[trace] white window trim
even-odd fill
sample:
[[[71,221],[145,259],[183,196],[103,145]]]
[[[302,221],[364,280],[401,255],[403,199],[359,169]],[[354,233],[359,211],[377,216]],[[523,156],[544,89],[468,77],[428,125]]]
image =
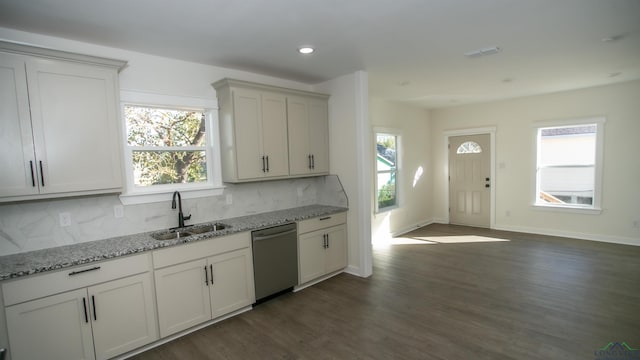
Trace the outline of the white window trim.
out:
[[[225,188],[222,182],[219,140],[218,113],[218,105],[215,99],[171,95],[125,90],[121,90],[120,94],[121,114],[121,127],[125,186],[125,190],[120,196],[121,202],[125,205],[170,201],[174,191],[180,191],[182,199],[186,199],[221,195]],[[133,184],[133,165],[130,160],[130,150],[127,143],[126,120],[124,114],[124,105],[154,106],[203,111],[205,115],[207,138],[207,182],[200,184],[177,184],[157,185],[152,188],[144,189]]]
[[[396,171],[395,169],[396,177],[396,204],[392,206],[389,206],[379,210],[378,206],[377,193],[378,185],[377,181],[378,177],[377,164],[376,165],[377,158],[374,158],[374,214],[381,214],[399,208],[403,202],[401,201],[402,187],[400,183],[402,177],[401,173],[402,165],[402,132],[398,129],[378,127],[373,127],[373,145],[374,155],[377,155],[377,135],[380,134],[392,135],[396,136]]]
[[[541,121],[533,123],[533,143],[535,148],[533,164],[535,165],[533,172],[533,196],[532,207],[538,210],[553,211],[582,214],[600,214],[602,210],[602,187],[604,152],[604,125],[607,119],[603,116],[599,117],[549,121]],[[539,191],[538,166],[538,160],[540,156],[540,149],[538,145],[538,132],[540,128],[559,127],[581,125],[587,125],[590,124],[596,124],[596,142],[594,190],[593,204],[590,206],[571,204],[560,205],[543,203],[539,201],[538,196]]]

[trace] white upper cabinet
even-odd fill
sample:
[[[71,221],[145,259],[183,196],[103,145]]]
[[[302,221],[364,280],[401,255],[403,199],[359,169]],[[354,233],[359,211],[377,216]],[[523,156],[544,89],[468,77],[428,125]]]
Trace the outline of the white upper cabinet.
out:
[[[12,201],[54,197],[116,192],[120,192],[122,184],[118,102],[118,69],[125,63],[117,61],[59,52],[0,42],[0,139],[0,165],[4,169],[0,175],[0,201]]]
[[[233,124],[227,124],[233,127],[232,131],[235,137],[229,141],[235,141],[235,154],[237,165],[237,179],[242,180],[288,176],[288,164],[286,136],[287,127],[286,110],[286,100],[284,96],[275,94],[244,89],[233,89],[230,99],[233,103]]]
[[[212,84],[217,92],[220,108],[220,125],[223,178],[224,182],[240,182],[328,174],[328,95],[271,86],[230,79],[224,79]]]
[[[295,176],[300,175],[323,175],[329,173],[328,104],[327,99],[318,99],[306,97],[289,96],[287,100],[288,122],[289,162],[290,174]]]
[[[35,156],[33,144],[32,132],[24,57],[12,54],[0,53],[0,146],[2,150],[0,154],[0,196],[13,196],[38,194],[39,190],[35,178]]]

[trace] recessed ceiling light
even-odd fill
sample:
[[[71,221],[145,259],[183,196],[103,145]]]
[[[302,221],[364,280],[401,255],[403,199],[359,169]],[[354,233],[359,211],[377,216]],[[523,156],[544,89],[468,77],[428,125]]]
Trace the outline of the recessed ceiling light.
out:
[[[314,48],[307,46],[302,47],[298,48],[298,52],[302,54],[310,54],[314,52],[315,50]]]

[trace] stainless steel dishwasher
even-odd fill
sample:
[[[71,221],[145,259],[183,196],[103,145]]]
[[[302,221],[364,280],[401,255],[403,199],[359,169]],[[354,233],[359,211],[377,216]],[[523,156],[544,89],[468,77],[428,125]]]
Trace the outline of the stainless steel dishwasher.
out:
[[[284,292],[291,291],[298,281],[297,238],[297,227],[295,223],[282,225],[263,229],[252,232],[252,241],[256,303],[263,302]]]

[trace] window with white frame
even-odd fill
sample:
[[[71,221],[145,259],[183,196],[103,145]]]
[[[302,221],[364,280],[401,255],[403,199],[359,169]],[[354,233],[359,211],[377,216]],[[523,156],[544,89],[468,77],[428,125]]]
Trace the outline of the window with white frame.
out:
[[[578,121],[551,123],[537,127],[537,160],[535,205],[565,208],[599,209],[601,198],[602,138],[604,119],[600,118]]]
[[[194,183],[207,184],[207,152],[206,119],[203,111],[174,109],[133,105],[125,105],[124,111],[126,121],[128,154],[131,162],[133,173],[133,185],[137,187],[151,187],[167,184],[189,184]]]
[[[376,147],[376,175],[375,180],[376,212],[380,212],[392,209],[398,206],[398,188],[399,136],[395,134],[384,132],[375,132]]]
[[[215,109],[203,107],[203,102],[184,97],[162,96],[150,94],[127,94],[123,96],[122,106],[124,125],[124,151],[127,185],[125,194],[120,198],[137,197],[155,194],[170,193],[177,190],[184,192],[200,192],[204,195],[212,195],[208,190],[222,188],[217,149],[216,131],[212,131],[214,125]],[[161,198],[151,196],[144,200],[126,201],[133,203],[157,201]],[[174,104],[183,102],[187,105],[182,106]]]

